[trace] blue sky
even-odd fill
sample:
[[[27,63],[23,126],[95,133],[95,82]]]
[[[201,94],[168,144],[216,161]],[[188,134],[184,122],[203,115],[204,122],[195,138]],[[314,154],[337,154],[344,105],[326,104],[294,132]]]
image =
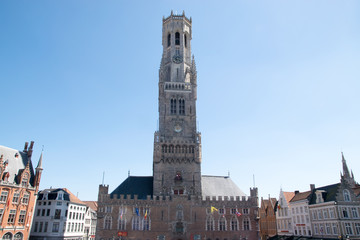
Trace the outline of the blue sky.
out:
[[[10,1],[0,1],[0,123],[1,129],[0,144],[17,149],[22,149],[25,141],[35,140],[35,150],[33,160],[37,162],[44,144],[43,175],[40,188],[66,187],[83,200],[95,200],[105,171],[105,184],[109,184],[111,192],[127,177],[129,169],[134,176],[152,175],[153,134],[157,125],[157,94],[158,72],[162,51],[161,41],[162,17],[167,17],[172,10],[193,18],[192,52],[195,56],[198,73],[198,94],[197,109],[199,130],[202,134],[202,173],[206,175],[227,175],[229,171],[232,179],[246,194],[253,185],[253,174],[260,196],[278,196],[281,186],[284,191],[307,191],[311,183],[321,186],[338,182],[341,168],[341,150],[345,154],[349,167],[354,170],[355,179],[360,180],[360,111],[360,1],[96,1],[88,0],[66,1]]]

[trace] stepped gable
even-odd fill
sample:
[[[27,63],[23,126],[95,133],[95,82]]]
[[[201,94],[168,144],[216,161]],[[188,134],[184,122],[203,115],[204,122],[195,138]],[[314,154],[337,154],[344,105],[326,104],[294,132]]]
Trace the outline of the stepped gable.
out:
[[[30,177],[30,181],[29,182],[32,186],[34,181],[34,173],[33,166],[31,160],[31,152],[21,151],[10,148],[4,146],[0,146],[0,157],[2,156],[4,167],[5,165],[4,173],[9,173],[9,175],[8,182],[16,184],[19,184],[18,179],[18,177],[21,173],[26,167],[29,162]]]
[[[316,204],[316,196],[315,191],[319,190],[323,190],[322,196],[324,200],[324,202],[335,201],[336,201],[336,195],[341,184],[342,183],[336,183],[338,184],[334,184],[325,186],[319,188],[315,188],[312,193],[311,197],[309,201],[309,204]]]
[[[311,195],[311,191],[305,191],[307,192],[302,192],[296,193],[294,197],[292,198],[290,202],[294,202],[307,199],[310,199]]]
[[[227,197],[234,196],[232,197],[241,196],[246,196],[246,194],[232,181],[230,177],[224,176],[210,176],[204,175],[201,177],[202,187],[202,195],[203,197],[210,196],[229,196]]]
[[[110,193],[110,198],[114,198],[118,197],[113,195],[124,195],[126,199],[126,195],[131,195],[131,199],[134,199],[134,195],[137,195],[139,200],[140,199],[146,200],[148,195],[152,196],[153,194],[153,177],[151,176],[129,176],[126,180],[119,185],[114,191]]]

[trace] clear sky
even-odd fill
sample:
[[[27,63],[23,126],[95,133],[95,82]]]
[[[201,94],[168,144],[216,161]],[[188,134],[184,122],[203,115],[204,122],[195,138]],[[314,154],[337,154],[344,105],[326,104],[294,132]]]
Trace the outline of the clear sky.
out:
[[[202,175],[229,175],[246,194],[254,184],[253,175],[260,195],[278,197],[280,188],[286,191],[307,191],[311,183],[320,186],[339,182],[342,150],[356,180],[360,181],[360,1],[249,1],[131,1],[109,0],[103,1],[83,0],[23,1],[1,0],[0,8],[0,145],[22,150],[25,141],[35,140],[34,165],[38,160],[44,144],[43,174],[40,188],[65,187],[84,200],[97,200],[98,186],[103,180],[113,190],[127,177],[129,169],[134,176],[152,176],[153,139],[158,117],[158,73],[162,51],[162,17],[170,15],[171,10],[180,14],[183,10],[193,21],[192,52],[195,56],[198,73],[198,94],[197,109],[199,130],[202,134]]]

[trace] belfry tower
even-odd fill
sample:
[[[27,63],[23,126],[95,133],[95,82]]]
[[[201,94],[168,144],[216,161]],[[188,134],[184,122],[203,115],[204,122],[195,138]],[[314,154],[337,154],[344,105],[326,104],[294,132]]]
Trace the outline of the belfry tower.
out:
[[[153,168],[153,193],[155,196],[178,195],[201,195],[201,134],[197,132],[196,119],[197,79],[195,61],[193,56],[191,56],[192,20],[187,18],[184,12],[180,15],[174,15],[172,11],[169,17],[163,18],[162,39],[163,51],[159,73],[159,129],[155,132],[154,141]]]

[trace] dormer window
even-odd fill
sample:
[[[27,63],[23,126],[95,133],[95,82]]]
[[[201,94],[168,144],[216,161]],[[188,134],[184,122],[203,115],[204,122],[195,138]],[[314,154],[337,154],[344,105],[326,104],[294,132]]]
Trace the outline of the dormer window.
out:
[[[350,194],[348,190],[346,188],[343,192],[344,200],[345,201],[349,202],[350,200],[351,202]]]
[[[181,33],[177,32],[175,34],[175,45],[180,45],[180,34]]]
[[[58,192],[57,199],[58,200],[63,200],[63,194],[61,191],[59,194]]]

